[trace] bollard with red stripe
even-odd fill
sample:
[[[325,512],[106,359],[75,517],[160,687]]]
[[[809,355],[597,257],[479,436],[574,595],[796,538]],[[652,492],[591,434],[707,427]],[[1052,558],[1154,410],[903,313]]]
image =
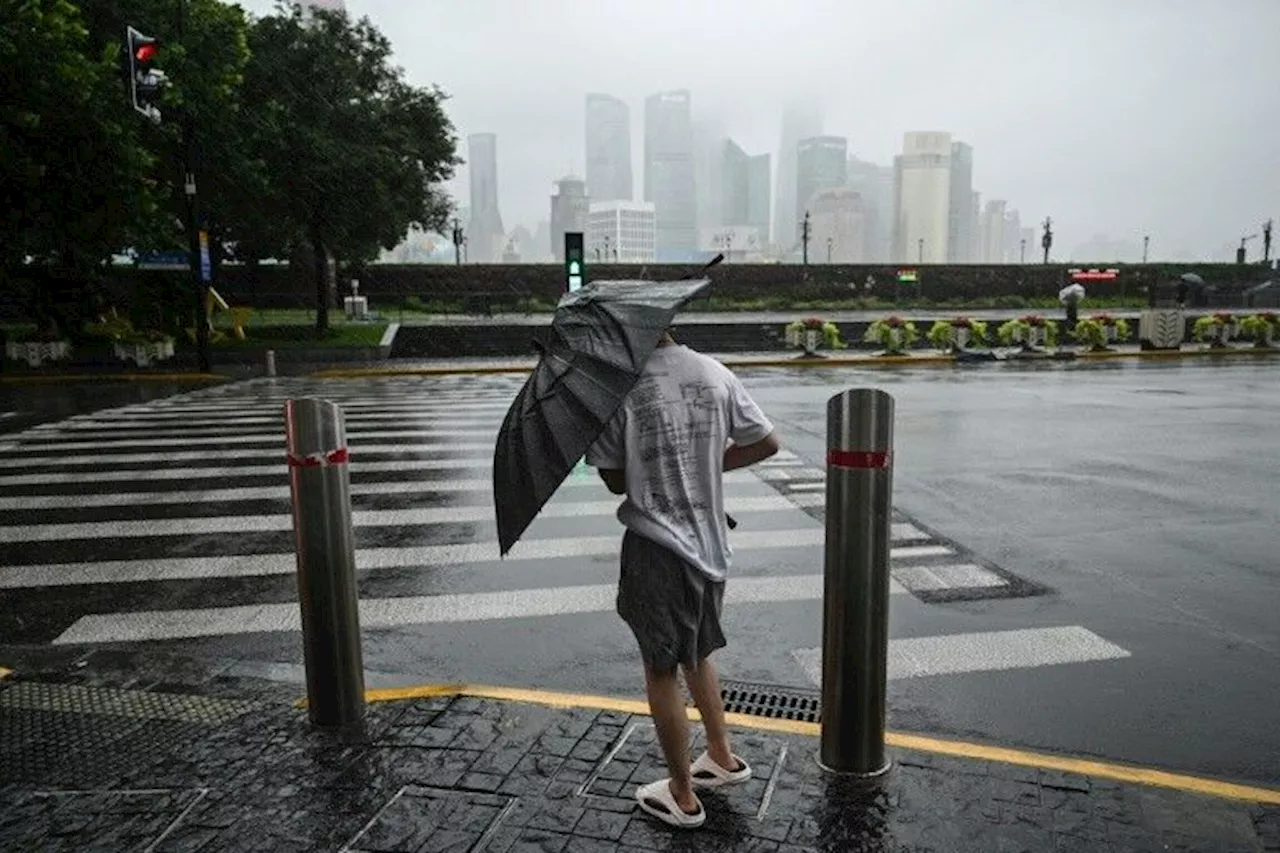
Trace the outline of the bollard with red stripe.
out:
[[[831,772],[862,777],[877,777],[890,769],[885,740],[891,530],[894,399],[879,389],[851,389],[834,396],[828,402],[823,627],[823,648],[820,765]]]
[[[310,721],[317,726],[344,726],[359,722],[365,716],[364,679],[359,621],[347,443],[342,408],[327,400],[307,398],[286,401],[284,409],[286,428],[286,466],[290,480],[297,565],[297,575]]]

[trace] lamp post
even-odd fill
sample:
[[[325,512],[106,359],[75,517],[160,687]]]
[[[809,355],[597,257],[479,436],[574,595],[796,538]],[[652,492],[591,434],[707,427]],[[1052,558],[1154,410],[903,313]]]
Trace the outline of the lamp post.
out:
[[[1025,260],[1026,242],[1025,238],[1020,239],[1020,264],[1025,264]]]
[[[1144,235],[1143,240],[1143,246],[1142,263],[1144,264],[1148,263],[1149,235]]]
[[[923,259],[924,239],[919,237],[918,242],[918,263],[921,264],[923,263]]]
[[[828,235],[827,240],[827,263],[831,264],[832,260],[833,246],[833,237]]]

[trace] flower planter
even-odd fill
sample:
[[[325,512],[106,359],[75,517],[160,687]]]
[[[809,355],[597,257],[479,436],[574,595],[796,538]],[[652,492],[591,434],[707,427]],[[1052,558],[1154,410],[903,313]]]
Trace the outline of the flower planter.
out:
[[[53,342],[28,342],[24,343],[10,342],[6,344],[6,356],[15,361],[23,361],[32,367],[39,367],[46,363],[50,363],[64,360],[70,357],[71,351],[70,343],[65,341]]]
[[[114,344],[115,355],[123,361],[132,362],[140,367],[145,367],[155,362],[163,361],[175,355],[173,340],[166,340],[140,344]]]
[[[1118,336],[1118,328],[1114,325],[1109,324],[1103,326],[1107,344],[1113,344],[1117,342]]]
[[[905,345],[905,334],[903,328],[890,328],[887,333],[887,338],[885,342],[886,351],[890,354],[901,354]]]
[[[809,328],[804,330],[803,335],[803,346],[806,355],[814,355],[818,348],[822,339],[821,330]]]
[[[799,347],[801,332],[799,329],[788,327],[785,331],[785,342],[787,347],[792,348]]]
[[[971,340],[971,329],[962,327],[953,327],[952,334],[953,346],[958,350],[964,349]]]
[[[1045,328],[1032,326],[1025,329],[1019,329],[1014,334],[1014,341],[1021,344],[1026,349],[1033,349],[1039,347],[1043,347],[1046,337]]]

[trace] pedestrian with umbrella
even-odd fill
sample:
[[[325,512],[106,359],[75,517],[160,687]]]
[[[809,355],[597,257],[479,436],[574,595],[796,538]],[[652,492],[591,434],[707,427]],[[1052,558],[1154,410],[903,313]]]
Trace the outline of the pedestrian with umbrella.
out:
[[[613,494],[626,495],[617,515],[624,526],[617,610],[635,635],[642,657],[649,704],[670,777],[641,786],[635,794],[641,809],[674,827],[694,829],[707,817],[694,789],[743,782],[752,776],[752,768],[732,752],[716,671],[708,656],[726,644],[720,622],[726,574],[730,564],[729,521],[723,510],[723,472],[752,465],[780,449],[773,427],[734,374],[720,363],[675,342],[669,330],[677,310],[710,284],[705,279],[673,282],[595,282],[561,299],[540,361],[508,413],[495,450],[494,488],[500,543],[504,555],[583,454]],[[682,668],[706,730],[707,750],[690,765],[688,719],[678,676]]]

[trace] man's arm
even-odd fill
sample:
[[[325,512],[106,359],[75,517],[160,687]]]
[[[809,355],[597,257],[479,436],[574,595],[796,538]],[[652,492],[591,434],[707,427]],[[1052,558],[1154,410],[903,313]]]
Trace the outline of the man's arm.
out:
[[[600,468],[599,473],[601,478],[611,492],[616,495],[624,495],[626,490],[625,473],[625,469],[614,469]]]
[[[765,438],[751,444],[730,446],[724,454],[723,471],[729,471],[746,467],[768,458],[777,453],[780,447],[776,432],[771,432]]]

